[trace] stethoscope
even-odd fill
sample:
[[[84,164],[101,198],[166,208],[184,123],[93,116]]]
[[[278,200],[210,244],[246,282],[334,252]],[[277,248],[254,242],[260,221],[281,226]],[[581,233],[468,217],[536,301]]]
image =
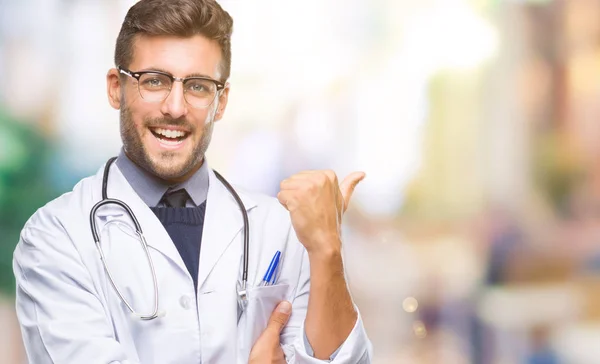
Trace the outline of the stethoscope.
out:
[[[113,157],[107,161],[103,174],[102,193],[102,199],[93,206],[90,213],[90,221],[91,229],[94,241],[98,249],[103,266],[111,285],[121,300],[126,306],[133,316],[143,320],[151,320],[164,315],[164,311],[160,312],[159,307],[158,286],[156,272],[149,252],[148,245],[142,231],[141,226],[135,215],[129,206],[124,202],[120,200],[107,197],[107,186],[110,167],[118,157]],[[133,307],[118,288],[112,275],[108,268],[104,254],[100,244],[100,240],[96,223],[96,212],[100,207],[111,204],[115,204],[124,209],[132,220],[146,256],[152,275],[154,291],[154,306],[151,314],[141,314],[135,311]],[[247,303],[247,296],[246,291],[248,271],[249,227],[248,216],[244,204],[232,186],[217,172],[213,170],[216,176],[223,184],[234,198],[241,211],[243,219],[243,236],[244,240],[243,255],[243,264],[242,277],[237,286],[238,304],[241,311],[244,311]]]

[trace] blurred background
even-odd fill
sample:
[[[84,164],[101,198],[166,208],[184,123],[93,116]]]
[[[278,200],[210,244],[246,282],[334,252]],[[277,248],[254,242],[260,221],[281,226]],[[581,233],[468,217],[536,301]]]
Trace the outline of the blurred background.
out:
[[[375,348],[375,363],[494,363],[558,364],[556,363],[600,363],[600,87],[600,0],[315,0],[293,1],[261,0],[221,0],[235,20],[230,102],[224,120],[216,126],[208,162],[237,184],[275,196],[281,179],[301,170],[330,168],[341,177],[354,170],[364,170],[368,176],[358,187],[345,221],[345,256],[350,285]],[[120,152],[118,113],[107,105],[105,76],[112,63],[115,40],[123,18],[134,0],[0,0],[0,323],[0,363],[25,363],[14,307],[14,280],[11,265],[12,253],[25,220],[47,201],[71,189],[78,180],[97,171],[107,158]]]

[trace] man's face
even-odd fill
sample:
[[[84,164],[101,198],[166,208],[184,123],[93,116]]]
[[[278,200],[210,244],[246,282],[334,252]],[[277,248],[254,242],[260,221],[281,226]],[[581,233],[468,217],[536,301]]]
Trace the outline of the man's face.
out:
[[[183,84],[179,81],[174,82],[170,93],[164,101],[150,102],[142,98],[138,90],[138,83],[134,78],[119,76],[113,68],[107,77],[110,103],[120,109],[120,126],[125,152],[135,163],[158,177],[171,182],[180,182],[190,177],[201,165],[212,135],[213,123],[221,118],[227,102],[228,87],[219,93],[210,106],[203,108],[195,108],[187,103],[184,97]],[[221,53],[218,43],[198,35],[190,38],[182,38],[167,36],[138,36],[134,44],[134,58],[127,68],[135,72],[154,70],[166,72],[176,77],[185,77],[202,75],[218,80],[220,79],[219,67],[221,59]],[[115,92],[119,92],[117,101]]]

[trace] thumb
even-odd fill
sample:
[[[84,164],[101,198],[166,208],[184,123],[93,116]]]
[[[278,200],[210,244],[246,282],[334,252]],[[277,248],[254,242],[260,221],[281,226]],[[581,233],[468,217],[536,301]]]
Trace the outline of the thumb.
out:
[[[340,189],[344,202],[344,213],[349,205],[350,199],[352,195],[357,184],[365,178],[366,174],[363,172],[353,172],[344,178],[340,185]]]
[[[286,324],[291,314],[292,306],[290,302],[286,301],[281,301],[278,305],[271,315],[271,316],[267,325],[267,330],[275,331],[278,335],[282,330]]]

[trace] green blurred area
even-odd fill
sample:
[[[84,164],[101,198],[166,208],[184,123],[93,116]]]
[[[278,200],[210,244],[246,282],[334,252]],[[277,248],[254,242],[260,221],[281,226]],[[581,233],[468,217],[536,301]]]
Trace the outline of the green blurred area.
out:
[[[15,119],[0,107],[0,294],[13,295],[15,290],[12,266],[12,258],[14,249],[19,239],[20,232],[25,223],[37,209],[58,195],[58,191],[50,184],[50,163],[52,156],[52,149],[51,144],[39,131],[35,130],[28,124]]]

